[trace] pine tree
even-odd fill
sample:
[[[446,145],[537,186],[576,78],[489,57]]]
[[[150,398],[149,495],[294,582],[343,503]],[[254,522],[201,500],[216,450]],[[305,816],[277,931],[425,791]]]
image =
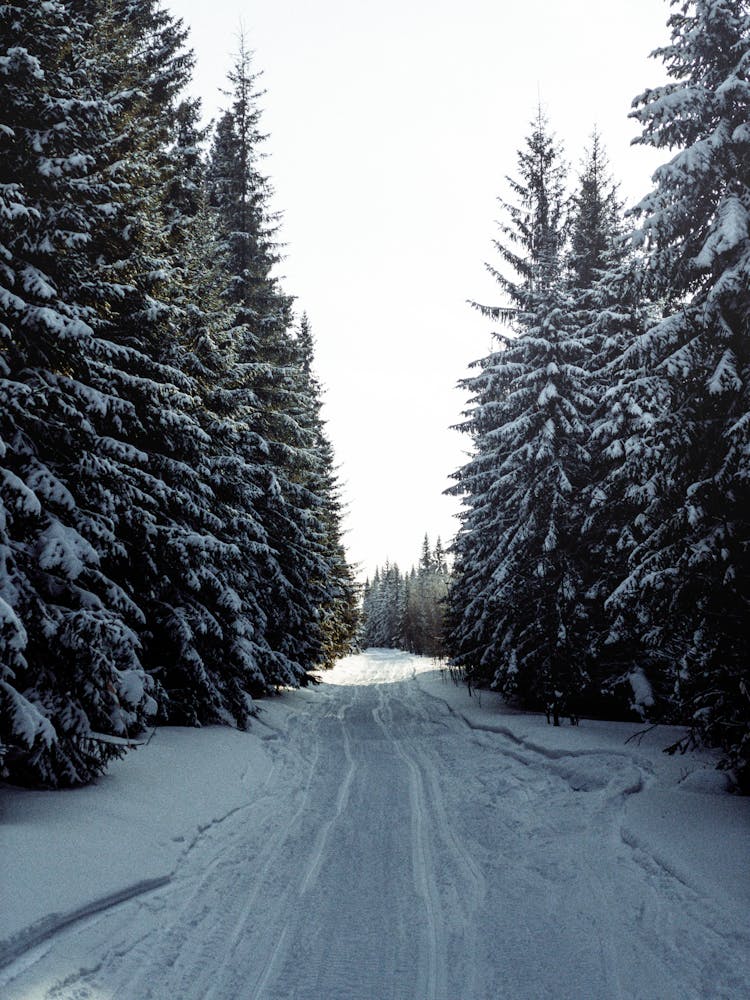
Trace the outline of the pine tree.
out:
[[[397,564],[392,564],[387,560],[382,569],[377,567],[373,580],[366,585],[363,604],[362,627],[362,645],[366,647],[387,648],[403,648],[402,629],[404,620],[406,579],[401,573]]]
[[[633,709],[642,713],[646,706],[638,704],[638,696],[648,689],[648,678],[656,684],[656,665],[651,663],[640,641],[638,621],[606,603],[625,573],[632,540],[630,521],[632,506],[627,495],[621,468],[636,424],[647,417],[633,405],[621,365],[623,355],[642,331],[648,303],[642,302],[627,239],[622,209],[599,134],[594,130],[572,202],[568,264],[569,281],[576,308],[576,322],[584,334],[588,355],[586,365],[594,408],[588,420],[589,432],[586,445],[590,458],[581,488],[572,502],[577,505],[576,521],[581,524],[585,554],[582,566],[587,608],[587,638],[590,654],[591,690],[585,708],[587,712],[626,715]]]
[[[295,341],[296,355],[303,409],[298,415],[300,426],[312,437],[313,455],[306,477],[306,484],[311,496],[320,500],[320,520],[323,528],[322,555],[325,563],[322,596],[319,609],[323,642],[321,666],[331,667],[338,658],[352,651],[359,625],[358,590],[342,541],[342,525],[343,509],[336,472],[334,452],[327,435],[321,413],[323,394],[322,388],[314,372],[315,341],[307,315],[303,313]]]
[[[624,229],[621,203],[618,197],[617,188],[610,175],[608,160],[598,130],[594,129],[586,152],[576,191],[571,199],[570,228],[570,244],[567,256],[571,287],[579,292],[584,304],[602,274],[622,261],[624,254]]]
[[[254,694],[305,679],[307,671],[348,650],[356,623],[356,591],[340,538],[341,510],[330,447],[320,417],[320,389],[311,373],[312,338],[291,332],[291,303],[271,273],[278,260],[266,181],[258,172],[258,114],[248,60],[243,51],[231,79],[235,100],[216,131],[207,202],[198,103],[180,97],[193,65],[184,29],[156,0],[53,0],[44,4],[8,4],[0,8],[0,25],[7,50],[0,67],[8,112],[0,134],[0,308],[0,739],[11,778],[53,785],[89,781],[131,737],[141,732],[156,710],[169,721],[247,723]]]
[[[397,566],[386,562],[382,572],[378,567],[372,582],[365,581],[362,611],[362,645],[399,648],[414,654],[435,657],[444,657],[444,623],[449,576],[447,561],[439,537],[434,549],[430,545],[429,536],[425,533],[418,565],[402,575]]]
[[[628,469],[638,503],[636,543],[630,557],[630,573],[617,592],[620,602],[641,608],[650,645],[668,651],[676,664],[671,677],[676,713],[686,712],[696,737],[724,748],[727,762],[745,788],[750,781],[750,681],[748,677],[746,628],[750,594],[750,498],[748,494],[750,442],[750,240],[748,220],[750,209],[750,94],[750,15],[744,0],[673,2],[670,44],[654,53],[664,61],[672,81],[637,98],[633,115],[643,126],[640,143],[678,152],[654,174],[655,189],[637,206],[637,240],[646,256],[642,277],[651,297],[662,303],[662,313],[626,358],[635,373],[630,389],[643,412],[657,399],[662,411],[641,426],[637,452],[632,450]]]
[[[0,62],[6,105],[0,173],[2,196],[2,358],[0,362],[0,436],[3,442],[3,565],[4,637],[11,654],[12,688],[6,672],[2,740],[11,747],[9,762],[12,777],[52,784],[82,782],[100,772],[118,748],[90,739],[96,730],[121,736],[139,732],[154,705],[140,660],[137,631],[143,622],[142,613],[108,570],[107,555],[119,549],[108,504],[87,504],[84,484],[96,477],[118,448],[112,438],[98,434],[97,422],[105,416],[111,428],[122,420],[128,405],[98,384],[97,372],[133,355],[97,335],[102,310],[124,294],[122,284],[101,273],[99,234],[106,231],[122,183],[106,169],[105,145],[113,130],[116,111],[94,73],[92,26],[80,13],[84,5],[53,3],[4,5],[0,17],[9,55]]]
[[[481,307],[484,314],[511,324],[511,334],[498,334],[500,349],[480,364],[480,373],[463,384],[473,395],[474,407],[462,429],[473,434],[477,454],[458,475],[456,492],[468,494],[467,512],[457,539],[457,581],[452,592],[454,625],[451,640],[455,660],[473,676],[489,678],[496,687],[530,705],[544,708],[558,725],[562,712],[575,718],[580,691],[586,685],[585,628],[579,526],[571,513],[571,500],[586,477],[586,417],[592,406],[585,369],[586,351],[576,324],[575,305],[565,281],[563,254],[565,238],[566,199],[560,151],[540,110],[519,160],[519,180],[509,180],[514,202],[504,204],[508,220],[501,228],[504,239],[494,243],[501,256],[517,272],[514,279],[488,266],[512,304],[499,307]]]
[[[275,270],[280,258],[275,239],[277,218],[269,209],[270,185],[259,169],[261,142],[259,96],[249,54],[242,39],[233,70],[229,73],[231,105],[217,124],[208,171],[210,202],[215,210],[229,268],[225,289],[226,301],[232,308],[233,366],[223,387],[226,399],[232,401],[237,453],[241,458],[236,487],[252,495],[252,511],[240,516],[238,542],[250,570],[243,590],[252,594],[263,618],[262,630],[269,650],[263,674],[274,684],[300,683],[325,657],[320,608],[327,601],[324,499],[309,488],[309,474],[316,464],[316,429],[307,422],[310,406],[292,327],[292,299],[281,291]]]
[[[147,670],[157,679],[163,718],[183,723],[230,720],[245,724],[249,709],[249,692],[261,686],[262,674],[237,640],[238,598],[228,573],[237,556],[232,539],[225,537],[204,455],[211,440],[201,424],[198,387],[194,379],[175,364],[182,312],[180,229],[191,208],[184,194],[198,183],[197,152],[181,135],[191,128],[191,111],[178,101],[192,64],[182,26],[152,0],[136,0],[111,10],[111,29],[99,43],[95,71],[116,111],[109,148],[117,154],[123,194],[112,208],[105,244],[98,255],[103,267],[113,269],[126,284],[119,301],[111,304],[101,326],[112,343],[132,351],[121,371],[108,365],[99,375],[102,387],[127,402],[126,414],[117,428],[99,427],[115,445],[112,460],[87,487],[87,501],[110,511],[120,547],[110,571],[136,599],[145,619],[140,633]]]
[[[444,657],[444,624],[449,577],[449,571],[440,539],[432,549],[427,533],[423,541],[419,564],[402,574],[397,565],[386,562],[382,570],[378,567],[372,581],[365,581],[362,609],[362,645],[402,649],[414,654],[435,657]]]
[[[377,567],[372,582],[368,576],[363,586],[362,595],[362,608],[361,613],[359,643],[361,647],[366,648],[375,646],[373,624],[376,612],[376,605],[379,588],[379,570]]]

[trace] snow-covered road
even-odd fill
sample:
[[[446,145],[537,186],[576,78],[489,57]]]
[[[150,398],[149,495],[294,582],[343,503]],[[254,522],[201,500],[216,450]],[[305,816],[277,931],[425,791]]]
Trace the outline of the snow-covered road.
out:
[[[479,730],[416,682],[412,657],[384,651],[347,659],[267,743],[274,762],[267,781],[248,803],[201,832],[168,883],[70,924],[20,956],[0,974],[0,992],[6,1000],[344,1000],[536,1000],[744,998],[750,995],[750,931],[746,911],[726,898],[701,891],[622,831],[626,802],[650,783],[648,759],[623,749],[544,753],[501,732]]]

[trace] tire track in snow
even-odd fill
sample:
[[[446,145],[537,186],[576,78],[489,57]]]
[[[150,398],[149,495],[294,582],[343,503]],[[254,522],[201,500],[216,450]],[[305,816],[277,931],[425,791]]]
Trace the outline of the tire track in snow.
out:
[[[477,920],[486,892],[486,880],[478,864],[456,835],[455,831],[447,816],[444,796],[437,779],[434,759],[416,747],[412,740],[407,740],[416,764],[420,769],[432,816],[435,821],[432,831],[442,841],[446,854],[453,859],[453,865],[456,875],[454,882],[458,903],[462,912],[462,923],[456,934],[462,954],[462,963],[465,970],[465,988],[467,997],[474,995],[476,975],[476,950]],[[445,873],[449,866],[441,863],[441,868]],[[443,940],[443,950],[447,945],[447,941]]]
[[[224,949],[221,964],[212,976],[212,983],[203,1000],[216,1000],[223,996],[216,991],[222,988],[224,979],[241,940],[247,936],[248,927],[255,912],[258,899],[268,876],[278,865],[279,860],[285,852],[289,840],[298,822],[308,809],[313,779],[318,769],[322,744],[318,733],[316,737],[316,750],[308,774],[300,804],[287,823],[284,837],[275,844],[271,843],[263,853],[261,867],[255,870],[254,885],[248,896],[239,917],[235,922],[230,938]],[[269,978],[285,941],[286,925],[277,931],[277,918],[289,909],[289,902],[295,894],[294,887],[288,887],[277,899],[273,914],[267,914],[266,919],[269,926],[264,936],[270,951],[270,957],[259,973],[249,995],[253,998],[259,996]],[[347,710],[345,705],[341,712]]]
[[[345,719],[346,713],[350,706],[345,704],[338,714],[342,727],[342,732],[344,744],[344,753],[347,763],[347,769],[337,795],[333,815],[327,820],[318,833],[307,870],[299,890],[300,895],[304,895],[318,875],[325,849],[330,839],[333,826],[341,817],[348,803],[352,785],[357,767],[352,751],[351,738]]]
[[[468,996],[473,996],[477,974],[476,947],[479,914],[486,895],[486,878],[480,866],[458,836],[448,817],[445,798],[438,775],[448,770],[446,763],[437,750],[441,740],[430,733],[419,743],[414,735],[409,735],[412,727],[402,736],[402,745],[408,746],[415,764],[419,769],[426,804],[431,815],[430,830],[443,849],[439,867],[444,877],[452,867],[454,873],[449,886],[455,890],[456,899],[451,907],[452,920],[447,925],[453,932],[453,943],[465,971],[462,980],[462,990]],[[391,696],[412,716],[428,726],[440,725],[449,731],[440,738],[463,732],[463,727],[456,729],[426,710],[427,702],[421,689],[400,676],[396,678],[398,694]],[[443,949],[447,957],[448,934],[444,932]],[[458,926],[455,917],[461,910],[461,920]]]
[[[235,931],[241,918],[232,918],[232,903],[243,900],[242,916],[246,915],[252,887],[249,877],[257,864],[264,873],[275,864],[281,845],[270,840],[255,857],[251,868],[243,834],[244,826],[239,826],[200,870],[198,878],[194,867],[184,873],[181,883],[165,900],[162,909],[167,921],[157,921],[152,940],[148,942],[143,961],[121,963],[122,956],[115,953],[110,961],[112,978],[120,980],[120,985],[112,1000],[131,1000],[151,997],[154,983],[158,983],[160,989],[168,988],[170,997],[205,996],[215,981],[218,967],[223,970],[229,958],[228,949],[235,939],[229,937],[226,925],[228,918],[234,919]],[[275,825],[275,800],[271,797],[264,801],[265,811],[260,823],[271,828]],[[316,754],[311,762],[303,795],[307,792],[317,761]],[[135,964],[135,974],[124,978],[120,967]],[[231,895],[221,891],[230,881],[235,891]],[[193,863],[200,864],[200,856],[196,856]]]
[[[379,704],[372,712],[373,718],[391,742],[397,755],[403,760],[408,770],[412,825],[412,859],[416,887],[423,900],[427,922],[427,940],[428,956],[425,983],[420,995],[435,1000],[440,1000],[446,995],[445,940],[445,921],[434,877],[435,867],[430,841],[426,832],[425,819],[428,812],[423,780],[419,767],[413,758],[405,751],[388,726],[383,717],[385,711],[390,712],[381,684],[378,690],[380,699]]]
[[[150,919],[141,905],[124,904],[105,913],[108,939],[124,945],[105,943],[98,963],[81,962],[78,971],[62,976],[43,996],[98,1000],[102,995],[95,984],[103,978],[116,986],[105,994],[113,1000],[144,1000],[151,997],[206,997],[222,982],[217,973],[223,973],[234,958],[230,949],[241,937],[242,927],[247,923],[264,877],[277,866],[286,846],[286,839],[272,836],[278,824],[279,797],[272,793],[234,811],[230,830],[216,823],[204,827],[182,855],[180,868],[166,890],[147,894],[158,908]],[[287,825],[287,833],[306,808],[321,752],[320,740],[315,739],[304,782],[297,808]],[[250,807],[255,814],[254,832],[268,828],[270,835],[262,839],[263,846],[250,865],[244,817]],[[243,903],[241,916],[234,918],[234,935],[230,937],[227,927],[233,903]],[[62,950],[67,939],[64,933],[50,942],[50,949]],[[152,928],[146,936],[139,932],[145,919]],[[284,748],[284,754],[297,759],[300,752]],[[82,936],[91,931],[87,921],[80,929]],[[315,725],[304,728],[314,736]],[[303,742],[306,734],[298,734],[298,742]],[[205,853],[218,846],[207,859]]]
[[[271,945],[269,957],[262,966],[248,995],[251,1000],[259,1000],[277,973],[286,953],[286,942],[291,917],[297,913],[293,902],[303,896],[312,884],[319,870],[323,854],[335,822],[342,814],[346,805],[356,769],[356,765],[351,750],[351,741],[346,724],[346,714],[357,701],[356,689],[350,702],[343,704],[333,716],[341,723],[347,769],[338,791],[333,816],[318,833],[309,863],[299,885],[290,884],[281,896],[271,923],[272,928],[279,917],[284,921],[277,933],[275,942]],[[300,819],[305,810],[302,806],[291,820],[290,827]],[[209,993],[204,1000],[215,1000],[214,993]],[[330,718],[330,712],[321,717]]]
[[[254,859],[250,868],[242,828],[235,839],[220,852],[199,880],[171,924],[177,933],[177,952],[171,964],[177,966],[177,956],[183,956],[187,952],[199,959],[187,965],[199,965],[196,978],[205,977],[205,970],[201,968],[201,955],[208,953],[214,957],[222,955],[218,968],[214,963],[210,975],[211,982],[207,987],[206,1000],[213,994],[232,958],[250,919],[259,894],[263,878],[276,867],[286,845],[286,838],[279,841],[269,838]],[[239,857],[227,859],[232,862],[229,866],[237,871],[237,882],[248,881],[248,874],[252,873],[252,881],[243,897],[244,903],[238,916],[233,917],[232,929],[227,941],[226,912],[222,913],[222,920],[217,922],[216,915],[210,908],[204,907],[203,920],[191,922],[190,915],[204,898],[215,880],[216,870],[224,861],[229,853]],[[307,808],[313,779],[318,767],[321,751],[320,741],[316,741],[297,808],[287,825],[287,833]],[[274,808],[276,800],[273,795],[266,801],[269,808],[269,820],[275,823]],[[211,947],[207,948],[200,929],[207,923]],[[158,975],[160,959],[157,955],[154,964],[154,973]],[[181,977],[184,982],[189,982],[194,977],[190,974]],[[148,975],[143,978],[148,982],[152,977]],[[188,932],[183,931],[187,923]]]

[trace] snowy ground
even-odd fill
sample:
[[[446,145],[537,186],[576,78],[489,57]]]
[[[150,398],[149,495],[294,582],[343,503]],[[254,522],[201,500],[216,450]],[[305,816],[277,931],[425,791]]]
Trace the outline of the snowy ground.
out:
[[[252,732],[159,730],[150,745],[118,763],[96,787],[60,794],[0,789],[2,880],[0,996],[7,1000],[361,1000],[522,1000],[526,998],[678,1000],[750,997],[750,802],[728,795],[706,756],[670,758],[658,752],[675,734],[657,729],[639,744],[624,742],[637,726],[586,722],[578,728],[552,729],[536,716],[508,713],[486,693],[480,702],[446,681],[429,661],[385,650],[343,661],[316,690],[293,692],[266,704]]]

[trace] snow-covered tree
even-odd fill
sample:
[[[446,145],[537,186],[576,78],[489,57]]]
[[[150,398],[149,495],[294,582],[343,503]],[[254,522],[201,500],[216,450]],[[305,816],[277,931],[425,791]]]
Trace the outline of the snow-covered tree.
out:
[[[418,565],[402,574],[398,566],[387,561],[382,569],[377,568],[373,580],[365,583],[363,595],[361,645],[402,649],[415,654],[434,657],[444,657],[445,616],[450,569],[439,537],[434,548],[425,533]]]
[[[464,383],[474,400],[463,430],[473,435],[476,454],[457,475],[456,492],[465,496],[466,514],[456,541],[456,581],[452,590],[452,647],[455,661],[473,678],[489,680],[499,689],[529,705],[543,707],[557,724],[563,712],[575,717],[578,696],[587,683],[582,558],[574,497],[585,481],[587,418],[592,406],[585,369],[586,349],[576,322],[575,303],[564,274],[566,200],[561,153],[540,110],[518,159],[520,177],[509,182],[514,201],[502,203],[507,217],[495,246],[514,275],[489,265],[509,303],[498,307],[480,307],[485,315],[505,322],[511,329],[497,334],[500,349],[479,364],[480,373]]]
[[[238,544],[247,557],[248,577],[245,586],[262,611],[269,658],[263,672],[275,683],[296,683],[325,658],[321,609],[329,598],[325,501],[309,478],[319,464],[319,428],[311,409],[309,373],[305,372],[293,332],[292,299],[281,290],[275,270],[280,258],[275,240],[276,218],[269,206],[270,185],[260,171],[261,134],[258,84],[243,40],[229,77],[231,105],[217,124],[208,171],[210,202],[215,209],[229,267],[225,296],[232,308],[233,365],[223,389],[232,406],[237,438],[236,450],[241,459],[236,488],[253,492],[252,514],[241,517]]]
[[[322,414],[323,389],[314,371],[315,341],[307,315],[303,313],[294,343],[303,407],[298,417],[301,426],[312,438],[312,455],[305,477],[309,493],[320,501],[319,516],[323,531],[321,545],[324,568],[323,588],[319,604],[320,624],[323,641],[321,666],[331,667],[339,657],[353,651],[359,624],[359,591],[352,568],[348,562],[342,539],[343,509],[333,449],[327,434]]]
[[[449,570],[439,536],[433,549],[425,533],[419,564],[405,579],[404,615],[401,631],[402,642],[405,649],[416,654],[437,657],[445,656],[445,615],[449,577]]]
[[[653,417],[640,423],[628,460],[631,495],[637,502],[635,543],[630,558],[630,572],[615,594],[615,602],[643,609],[650,645],[667,651],[675,663],[672,679],[676,715],[687,714],[698,737],[725,748],[727,761],[747,788],[750,777],[750,684],[747,661],[747,621],[750,604],[750,347],[750,81],[750,14],[745,0],[679,0],[670,15],[671,43],[654,53],[665,61],[671,81],[638,97],[633,115],[644,127],[639,142],[677,152],[654,173],[654,189],[637,207],[636,241],[645,257],[641,276],[650,296],[661,304],[662,315],[624,354],[622,365],[634,373],[628,387],[635,405]]]
[[[392,648],[402,648],[402,640],[401,633],[404,615],[405,591],[406,578],[401,572],[397,564],[386,561],[382,569],[377,568],[372,582],[368,581],[365,587],[363,603],[361,645],[365,647]]]
[[[267,181],[258,172],[258,109],[247,54],[241,50],[231,81],[233,104],[217,127],[207,179],[198,103],[181,96],[193,65],[182,25],[156,0],[52,0],[0,5],[0,77],[4,96],[0,138],[0,737],[5,765],[14,779],[57,784],[87,781],[103,767],[154,716],[183,723],[226,722],[245,725],[256,693],[305,679],[307,670],[347,652],[356,623],[355,588],[340,539],[340,507],[331,450],[320,417],[320,391],[311,371],[312,338],[292,331],[291,302],[272,273],[278,261]]]
[[[139,732],[154,705],[139,657],[138,631],[144,616],[106,564],[121,552],[109,504],[88,503],[84,490],[117,455],[131,462],[132,444],[117,442],[112,434],[130,407],[97,378],[105,367],[118,370],[135,360],[135,352],[101,337],[101,314],[124,296],[125,286],[102,266],[102,234],[108,231],[123,184],[115,171],[106,170],[119,151],[104,152],[115,128],[116,110],[93,67],[92,25],[80,12],[84,6],[54,2],[46,4],[5,4],[0,10],[4,52],[0,64],[5,101],[0,141],[0,212],[1,280],[0,437],[2,441],[2,564],[3,639],[11,655],[4,657],[3,740],[10,748],[7,761],[12,775],[49,784],[83,782],[102,769],[117,748],[90,738],[96,730],[120,736]],[[106,421],[109,434],[100,433],[100,422]]]
[[[192,375],[179,367],[179,342],[184,308],[184,237],[179,232],[193,209],[187,196],[199,180],[194,141],[185,136],[192,124],[180,95],[190,72],[191,56],[185,52],[183,28],[154,0],[136,0],[111,9],[111,28],[92,39],[96,58],[90,74],[101,83],[115,111],[107,155],[116,155],[119,187],[99,249],[97,265],[118,275],[122,293],[100,319],[102,332],[121,352],[121,362],[96,371],[100,389],[124,400],[118,427],[108,427],[106,413],[97,420],[98,433],[112,442],[106,463],[81,488],[87,503],[109,512],[120,548],[111,561],[111,572],[138,604],[145,620],[139,632],[146,669],[157,681],[162,717],[184,723],[233,719],[241,724],[247,719],[249,690],[260,683],[261,674],[246,656],[236,654],[237,597],[227,570],[237,558],[233,541],[225,535],[206,458],[212,440],[202,422],[199,387]]]
[[[623,209],[617,193],[617,186],[612,179],[605,150],[598,129],[593,129],[590,144],[586,150],[576,189],[572,197],[569,223],[570,235],[567,259],[571,287],[580,293],[584,302],[606,269],[612,268],[624,258],[624,239]]]
[[[586,346],[586,366],[593,409],[589,415],[586,448],[590,456],[580,488],[570,502],[577,508],[574,516],[582,531],[582,568],[586,607],[590,682],[585,711],[626,714],[633,710],[642,714],[645,708],[637,700],[647,687],[642,679],[644,668],[655,681],[655,669],[643,647],[637,619],[606,603],[623,576],[632,544],[631,507],[624,482],[623,461],[637,423],[648,418],[633,402],[627,384],[627,373],[620,368],[623,353],[642,331],[649,305],[643,298],[628,243],[623,212],[600,137],[594,130],[571,201],[570,238],[567,259],[569,285],[576,312],[576,322]]]

